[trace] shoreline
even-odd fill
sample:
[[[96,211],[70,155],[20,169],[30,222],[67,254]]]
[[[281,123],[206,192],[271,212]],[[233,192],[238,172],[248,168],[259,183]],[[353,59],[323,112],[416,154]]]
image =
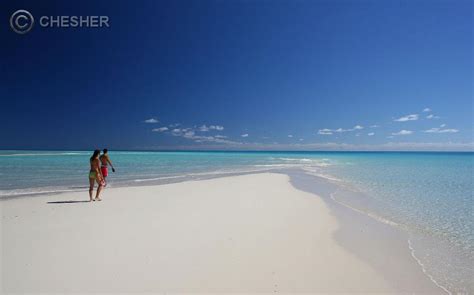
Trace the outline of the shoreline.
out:
[[[354,248],[354,242],[360,243],[366,240],[368,238],[363,236],[363,232],[359,232],[347,230],[347,226],[356,224],[355,221],[361,226],[363,226],[365,232],[380,234],[386,232],[382,239],[383,240],[390,236],[393,241],[394,235],[393,231],[387,235],[386,229],[382,229],[373,224],[371,224],[363,217],[354,217],[354,212],[349,213],[347,212],[337,211],[341,209],[333,208],[326,202],[323,191],[321,195],[310,192],[306,197],[315,202],[319,200],[324,203],[327,208],[326,214],[335,217],[335,223],[333,232],[331,234],[332,239],[341,247],[347,251],[346,254],[355,255],[360,261],[356,263],[361,263],[368,272],[373,272],[371,276],[382,276],[375,280],[380,283],[379,287],[384,286],[384,288],[377,290],[383,292],[389,292],[393,291],[404,292],[408,291],[437,293],[441,294],[445,294],[445,292],[438,292],[442,290],[432,284],[428,279],[421,271],[421,269],[415,267],[415,261],[410,256],[408,261],[405,254],[409,255],[408,251],[401,251],[398,247],[397,255],[394,255],[392,244],[388,249],[384,250],[390,252],[388,253],[384,252],[383,244],[371,245],[360,245]],[[149,198],[150,196],[146,197],[146,191],[174,187],[179,187],[202,184],[208,182],[220,182],[231,183],[234,181],[244,178],[247,180],[242,185],[248,185],[254,189],[257,187],[265,190],[269,189],[269,186],[274,186],[273,181],[271,181],[272,185],[267,179],[266,185],[261,185],[257,183],[260,178],[263,178],[269,175],[273,178],[282,178],[286,180],[291,187],[291,191],[290,196],[297,195],[300,190],[304,194],[308,193],[301,190],[301,183],[295,185],[295,175],[292,176],[275,173],[258,173],[260,174],[255,174],[236,176],[230,176],[208,179],[210,180],[204,180],[190,181],[164,185],[152,186],[146,186],[122,188],[109,188],[114,194],[126,191],[140,191],[140,195],[144,194],[148,202],[156,201]],[[384,264],[383,258],[387,253],[398,258],[402,257],[404,262],[412,265],[407,269],[405,264],[394,271],[398,273],[403,272],[413,272],[414,275],[409,278],[397,278],[397,276],[380,267],[380,263]],[[50,199],[54,196],[40,196],[42,197],[29,198],[29,200],[36,199],[35,203],[44,207],[47,211],[49,208],[45,206],[43,200]],[[0,204],[4,206],[8,207],[8,203],[24,203],[26,206],[26,198],[21,198],[19,199],[13,199]],[[108,203],[112,205],[116,200],[111,195],[109,201],[107,195],[104,195],[104,201],[98,205],[102,207]],[[54,195],[55,198],[64,197],[67,195],[73,195],[77,198],[81,198],[85,199],[82,192],[81,193],[61,194]],[[370,253],[379,253],[377,257],[370,259],[365,256],[364,247],[371,249]],[[58,205],[67,210],[71,208],[70,204],[64,203],[62,204],[55,204],[54,206]],[[305,225],[305,231],[311,231],[313,226],[317,227],[315,223],[311,226]],[[287,254],[290,262],[293,257],[294,251]],[[7,222],[4,228],[8,230],[13,224]],[[90,205],[93,206],[97,204],[79,204],[81,207]],[[335,269],[333,275],[340,276],[337,269]],[[12,214],[7,210],[3,209],[3,214]],[[282,185],[282,180],[278,180],[278,186]],[[258,216],[255,216],[255,222],[259,222]],[[323,188],[323,185],[315,185],[313,186]],[[241,222],[238,217],[234,222]],[[363,288],[358,291],[366,291],[368,290]],[[275,206],[268,202],[267,206]],[[399,262],[392,261],[392,263],[400,264]],[[3,252],[8,252],[10,248],[8,248]],[[329,224],[325,224],[324,227],[330,226]],[[321,269],[316,269],[316,271],[321,272]],[[8,284],[10,280],[6,280],[6,284]],[[378,291],[372,289],[373,293]],[[126,199],[120,198],[123,202]],[[307,214],[309,219],[311,214]],[[284,197],[285,201],[288,197]],[[276,238],[272,236],[268,238]],[[304,274],[300,273],[304,278]],[[127,202],[131,200],[128,198]],[[6,275],[8,277],[8,270]],[[223,188],[225,192],[227,190]],[[137,203],[135,200],[133,203]],[[300,247],[305,245],[299,245]],[[374,252],[374,246],[376,251]],[[55,210],[55,208],[50,209]]]
[[[347,215],[359,215],[375,224],[384,224],[388,230],[399,232],[400,239],[405,241],[405,249],[430,281],[446,294],[471,294],[474,290],[474,285],[471,279],[474,271],[470,262],[473,258],[464,252],[460,252],[461,248],[455,248],[446,240],[439,236],[432,235],[432,231],[423,232],[423,228],[414,226],[401,219],[386,218],[374,205],[378,200],[371,199],[369,195],[358,187],[340,180],[313,174],[309,177],[306,173],[302,173],[298,170],[289,173],[295,178],[299,175],[306,179],[306,183],[300,189],[321,196],[336,213],[342,211],[347,213],[339,214],[339,219],[343,219]],[[345,223],[349,229],[355,227],[350,222]]]
[[[190,181],[194,181],[205,180],[244,175],[266,173],[278,173],[282,169],[263,169],[259,170],[227,171],[222,172],[216,171],[197,173],[193,173],[181,176],[179,175],[165,176],[146,179],[135,179],[127,181],[121,181],[109,183],[107,188],[145,187],[180,183]],[[56,195],[66,193],[88,192],[88,185],[81,186],[77,186],[59,187],[54,187],[50,190],[46,191],[27,192],[7,195],[0,195],[0,202],[20,198],[45,197],[43,196]],[[35,187],[34,190],[43,189],[46,187]],[[31,188],[26,189],[16,189],[19,190],[31,190]]]
[[[454,294],[444,286],[438,283],[415,255],[414,250],[411,244],[408,231],[395,222],[371,214],[350,206],[339,201],[334,198],[333,193],[341,188],[339,185],[319,176],[309,175],[300,171],[295,170],[289,173],[291,178],[291,182],[294,187],[300,190],[311,193],[323,199],[339,222],[340,222],[340,229],[335,233],[335,237],[339,244],[350,251],[363,259],[397,285],[402,286],[407,284],[407,281],[415,280],[422,283],[425,287],[430,288],[427,285],[431,284],[437,288],[438,293],[443,294]],[[397,259],[402,258],[403,264],[393,263],[392,265],[399,265],[399,269],[395,272],[385,266],[382,262],[381,256],[389,258],[394,254],[393,250],[397,251],[396,255]],[[378,254],[378,259],[373,257],[373,253],[368,251],[373,243],[378,243],[378,248],[384,252]],[[402,276],[404,271],[412,274],[406,277]],[[400,290],[400,292],[413,292],[413,290]]]

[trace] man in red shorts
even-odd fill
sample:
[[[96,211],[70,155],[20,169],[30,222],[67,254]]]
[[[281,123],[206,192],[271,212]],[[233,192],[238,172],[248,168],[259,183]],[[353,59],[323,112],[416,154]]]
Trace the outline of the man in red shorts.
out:
[[[105,182],[108,175],[108,165],[110,165],[112,169],[113,172],[115,172],[115,170],[110,159],[108,155],[108,150],[104,148],[103,153],[99,158],[101,163],[101,170],[104,180]]]

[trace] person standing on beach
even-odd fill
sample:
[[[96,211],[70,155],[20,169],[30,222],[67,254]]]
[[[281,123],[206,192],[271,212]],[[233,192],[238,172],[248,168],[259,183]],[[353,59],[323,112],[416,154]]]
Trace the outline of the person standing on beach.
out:
[[[90,164],[89,181],[90,185],[89,192],[90,201],[101,201],[100,196],[99,198],[100,193],[102,190],[105,183],[100,167],[99,154],[100,156],[100,150],[95,150],[93,154],[90,159]],[[93,198],[93,193],[95,182],[97,182],[98,186],[95,198]]]
[[[108,155],[108,150],[104,148],[103,153],[100,157],[101,167],[101,172],[104,178],[105,186],[106,184],[106,178],[108,175],[108,165],[110,165],[112,169],[113,172],[115,172],[115,170],[110,159]]]

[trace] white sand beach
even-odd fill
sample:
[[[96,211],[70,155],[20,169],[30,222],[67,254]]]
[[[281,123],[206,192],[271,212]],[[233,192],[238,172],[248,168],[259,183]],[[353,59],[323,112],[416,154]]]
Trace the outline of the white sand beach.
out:
[[[87,192],[64,193],[55,195],[13,199],[0,202],[2,213],[2,286],[4,293],[62,293],[75,292],[84,293],[181,292],[293,293],[297,292],[320,293],[342,292],[347,293],[386,293],[399,291],[390,281],[370,265],[338,244],[333,236],[339,225],[336,219],[322,199],[313,194],[294,189],[286,175],[266,173],[152,186],[105,189],[102,202],[87,203]],[[432,293],[441,291],[434,288],[422,290]]]

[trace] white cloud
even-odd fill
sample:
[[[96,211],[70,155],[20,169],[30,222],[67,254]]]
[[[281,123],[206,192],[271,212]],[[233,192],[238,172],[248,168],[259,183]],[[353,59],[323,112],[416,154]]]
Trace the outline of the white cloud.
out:
[[[193,132],[191,128],[175,128],[170,131],[173,136],[182,136],[188,132],[192,131]]]
[[[225,138],[213,136],[193,136],[193,137],[189,139],[193,139],[196,142],[200,143],[205,142],[211,142],[221,144],[234,145],[239,145],[243,144],[241,142],[237,142],[225,139]]]
[[[446,127],[446,124],[441,124],[440,126],[441,128]]]
[[[209,126],[203,125],[199,127],[198,130],[199,131],[203,132],[207,132],[211,130],[215,130],[220,131],[224,130],[224,127],[219,125],[211,125]]]
[[[289,136],[288,134],[288,138],[293,138],[293,135],[290,134]]]
[[[333,134],[331,130],[329,129],[320,129],[319,131],[318,129],[318,134],[321,135],[331,135]]]
[[[153,132],[164,132],[169,130],[169,128],[167,127],[162,127],[158,128],[152,129]]]
[[[184,131],[183,137],[191,139],[194,139],[195,133],[194,131],[186,131],[185,133]]]
[[[411,115],[407,115],[394,120],[394,121],[399,122],[413,121],[418,120],[419,116],[418,114],[409,114]]]
[[[198,130],[202,132],[206,132],[210,130],[209,127],[205,126],[207,125],[203,125],[199,127]]]
[[[216,125],[212,125],[209,127],[211,130],[215,130],[220,131],[224,130],[224,127],[222,126]]]
[[[433,111],[429,108],[425,108],[424,107],[423,112],[430,112]]]
[[[145,120],[144,123],[155,124],[153,123],[158,123],[159,121],[155,118],[152,118]]]
[[[203,143],[208,142],[222,144],[228,144],[239,145],[242,143],[234,141],[233,141],[226,139],[228,137],[223,135],[210,136],[206,136],[196,135],[196,131],[191,128],[183,128],[181,129],[173,129],[171,132],[172,135],[182,137],[187,139],[192,140],[197,143]]]
[[[430,115],[426,116],[427,119],[438,119],[441,117],[432,114],[428,114]]]
[[[249,134],[242,134],[241,137],[245,138],[249,136]]]
[[[457,129],[443,129],[442,127],[446,126],[443,124],[442,123],[441,128],[433,128],[426,130],[425,130],[422,132],[429,133],[456,133],[460,131]]]
[[[359,137],[360,135],[360,133],[355,134],[356,137]]]
[[[207,136],[201,136],[196,134],[197,131],[206,131],[213,130],[222,131],[225,127],[218,125],[211,125],[209,126],[203,125],[199,127],[187,128],[171,128],[182,125],[177,123],[176,124],[172,124],[167,127],[163,127],[152,129],[153,132],[161,132],[169,134],[176,137],[181,137],[187,139],[192,140],[197,143],[213,143],[231,145],[239,145],[243,143],[234,141],[226,139],[228,137],[223,135]]]
[[[404,135],[408,135],[413,134],[413,131],[407,130],[401,130],[398,132],[392,133],[393,136]]]
[[[377,128],[380,126],[378,125],[371,125],[370,128]]]
[[[332,135],[335,131],[336,133],[351,132],[356,130],[360,130],[365,128],[364,127],[360,125],[357,125],[352,128],[346,129],[341,128],[335,129],[329,129],[327,128],[323,129],[319,129],[318,132],[319,135]]]
[[[376,134],[373,132],[371,132],[366,135],[370,136],[374,136]]]
[[[171,124],[167,127],[171,128],[174,128],[179,126],[182,124],[178,123],[173,123],[175,124]]]
[[[304,139],[302,138],[300,138],[299,141],[304,141]]]

